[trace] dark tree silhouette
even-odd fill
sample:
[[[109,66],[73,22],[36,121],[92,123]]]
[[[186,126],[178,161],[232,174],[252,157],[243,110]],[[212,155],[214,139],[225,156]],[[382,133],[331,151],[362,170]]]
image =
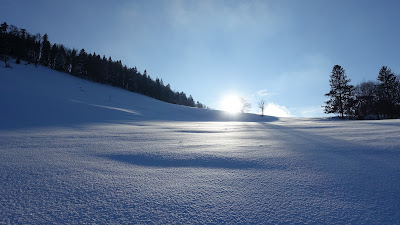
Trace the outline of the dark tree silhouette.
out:
[[[266,104],[266,101],[262,99],[262,101],[261,99],[258,103],[258,107],[261,111],[261,117],[265,116],[264,115],[264,112]]]
[[[358,119],[365,119],[366,117],[379,116],[377,104],[378,99],[377,98],[377,86],[378,86],[377,82],[367,81],[369,82],[363,82],[357,85],[355,88],[356,103],[354,107],[355,113]]]
[[[51,44],[47,33],[41,38],[41,34],[33,35],[29,34],[25,29],[19,29],[13,25],[8,26],[7,23],[2,23],[0,30],[0,57],[8,67],[8,56],[15,58],[19,61],[24,60],[29,63],[41,64],[41,65],[85,79],[125,89],[133,92],[137,92],[166,102],[194,107],[207,108],[206,106],[197,101],[197,104],[190,94],[188,98],[185,93],[173,91],[168,83],[166,87],[161,79],[157,78],[153,80],[145,69],[142,75],[136,67],[130,68],[122,64],[120,60],[115,61],[105,56],[101,57],[95,53],[88,53],[82,48],[79,52],[75,49],[70,49],[61,44]]]
[[[339,65],[335,65],[332,70],[330,77],[330,85],[331,89],[329,93],[325,94],[326,97],[327,95],[330,99],[324,103],[326,103],[325,109],[325,113],[335,113],[339,114],[341,118],[344,118],[344,115],[349,115],[347,116],[353,115],[352,109],[353,111],[354,99],[353,93],[354,87],[348,83],[350,83],[350,79],[348,79],[343,68]]]
[[[8,24],[5,22],[1,24],[0,31],[0,59],[4,61],[5,67],[9,67],[8,62],[9,46],[8,36],[7,34]]]
[[[42,46],[41,52],[40,63],[41,64],[45,66],[49,66],[49,62],[50,56],[51,45],[49,41],[48,40],[48,36],[46,33],[43,37]]]
[[[15,41],[16,45],[15,46],[16,59],[16,63],[19,64],[21,61],[21,57],[22,59],[25,55],[27,59],[28,57],[28,55],[26,55],[27,44],[26,29],[20,29],[20,31],[17,35],[20,37],[16,37],[14,41]]]
[[[39,63],[40,58],[41,44],[41,36],[39,33],[35,36],[37,37],[36,39],[37,41],[35,43],[35,51],[34,49],[35,55],[35,66],[37,67]]]
[[[57,71],[67,72],[67,69],[65,67],[66,56],[66,52],[64,47],[63,45],[59,45],[57,48],[57,51],[55,55],[54,62],[54,69],[59,70]]]
[[[81,49],[78,56],[77,67],[76,65],[76,70],[78,77],[87,78],[87,59],[87,54],[85,50],[83,49]]]
[[[58,46],[55,44],[53,44],[52,48],[51,46],[50,55],[49,64],[50,68],[55,69],[56,69],[56,64],[55,66],[56,61],[56,57],[58,53]]]
[[[379,83],[378,84],[378,102],[379,112],[383,117],[388,118],[395,118],[399,114],[398,109],[397,102],[399,95],[399,83],[396,78],[393,72],[384,65],[379,72],[378,79]]]

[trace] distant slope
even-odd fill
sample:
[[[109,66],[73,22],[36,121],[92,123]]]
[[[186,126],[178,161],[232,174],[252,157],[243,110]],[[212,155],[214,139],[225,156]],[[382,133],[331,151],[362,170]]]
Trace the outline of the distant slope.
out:
[[[178,121],[270,121],[278,119],[274,117],[262,117],[253,114],[231,115],[221,111],[200,109],[176,105],[163,102],[135,93],[81,79],[40,66],[36,67],[23,64],[12,64],[12,68],[0,67],[0,102],[1,108],[0,129],[51,126],[77,126],[87,123],[106,123],[110,122],[125,123],[132,121],[155,121],[159,120]]]

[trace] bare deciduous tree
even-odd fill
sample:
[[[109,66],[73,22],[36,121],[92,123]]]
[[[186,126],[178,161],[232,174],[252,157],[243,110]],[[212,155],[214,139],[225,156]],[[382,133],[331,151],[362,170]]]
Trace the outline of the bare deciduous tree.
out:
[[[240,112],[243,113],[244,113],[251,109],[251,105],[246,99],[242,98],[240,98]]]
[[[263,99],[259,101],[258,104],[258,108],[262,109],[261,110],[261,117],[265,116],[264,115],[264,110],[266,105],[266,101]]]

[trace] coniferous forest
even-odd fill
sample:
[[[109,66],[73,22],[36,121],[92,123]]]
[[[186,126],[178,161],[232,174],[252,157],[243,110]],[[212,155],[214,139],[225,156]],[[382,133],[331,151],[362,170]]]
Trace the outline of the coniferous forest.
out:
[[[350,84],[351,79],[348,79],[344,69],[339,65],[335,65],[332,70],[330,77],[330,92],[325,95],[330,99],[326,101],[325,110],[326,113],[337,113],[341,118],[370,119],[392,119],[400,117],[400,79],[387,66],[382,66],[378,73],[377,80],[375,81],[366,81],[354,86]]]
[[[84,79],[125,89],[129,91],[139,93],[169,103],[201,108],[207,107],[198,101],[196,103],[190,94],[189,98],[184,92],[177,92],[172,90],[169,84],[165,85],[161,79],[157,78],[154,80],[148,75],[146,70],[142,73],[138,71],[136,67],[132,68],[123,65],[121,61],[114,61],[111,57],[101,56],[95,53],[87,53],[84,49],[78,50],[74,49],[70,49],[62,44],[51,44],[47,34],[42,35],[40,34],[33,35],[24,30],[5,22],[1,24],[0,33],[0,58],[8,68],[10,57],[16,60],[17,65],[23,60],[36,66],[41,65]]]

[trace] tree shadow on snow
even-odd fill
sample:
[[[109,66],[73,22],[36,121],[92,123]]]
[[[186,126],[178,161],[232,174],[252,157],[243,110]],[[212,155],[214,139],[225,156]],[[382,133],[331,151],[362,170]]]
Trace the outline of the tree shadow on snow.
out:
[[[181,168],[185,167],[192,168],[200,168],[223,169],[256,169],[279,170],[283,170],[287,169],[286,166],[279,163],[273,159],[268,163],[266,164],[259,161],[251,160],[239,159],[223,157],[209,156],[197,156],[190,158],[186,158],[182,157],[180,158],[169,156],[160,155],[140,154],[131,154],[127,155],[121,154],[109,154],[107,155],[99,155],[101,157],[120,162],[138,166],[152,167],[167,168]]]

